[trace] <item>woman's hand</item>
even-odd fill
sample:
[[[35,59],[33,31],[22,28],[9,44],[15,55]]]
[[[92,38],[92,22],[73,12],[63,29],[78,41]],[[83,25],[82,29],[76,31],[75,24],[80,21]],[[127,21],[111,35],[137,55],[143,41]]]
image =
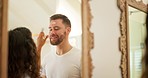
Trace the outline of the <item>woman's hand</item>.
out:
[[[37,51],[40,51],[42,47],[45,43],[47,38],[48,38],[48,35],[45,36],[44,32],[40,32],[40,33],[37,39]]]

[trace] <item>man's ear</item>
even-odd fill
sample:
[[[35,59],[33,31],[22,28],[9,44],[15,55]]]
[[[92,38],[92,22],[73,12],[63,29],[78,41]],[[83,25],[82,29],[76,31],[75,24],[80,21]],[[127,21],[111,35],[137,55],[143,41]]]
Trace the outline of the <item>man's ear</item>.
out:
[[[71,33],[69,32],[71,32],[71,28],[69,27],[67,27],[67,32]]]

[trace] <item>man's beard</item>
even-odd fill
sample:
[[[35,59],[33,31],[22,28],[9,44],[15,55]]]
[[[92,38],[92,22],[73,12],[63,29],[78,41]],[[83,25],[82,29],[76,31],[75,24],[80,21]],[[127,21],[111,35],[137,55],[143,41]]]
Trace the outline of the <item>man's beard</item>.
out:
[[[61,36],[57,35],[54,34],[52,35],[57,37],[57,40],[56,41],[52,41],[50,38],[50,43],[53,45],[59,45],[64,39],[66,35],[66,32],[64,32],[64,34],[59,35]]]

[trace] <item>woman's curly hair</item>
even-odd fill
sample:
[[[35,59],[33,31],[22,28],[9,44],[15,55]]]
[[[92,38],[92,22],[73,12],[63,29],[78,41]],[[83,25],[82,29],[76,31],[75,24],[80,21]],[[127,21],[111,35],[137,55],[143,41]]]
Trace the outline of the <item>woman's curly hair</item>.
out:
[[[31,34],[30,30],[24,27],[20,27],[13,30],[10,30],[9,33],[9,45],[8,62],[8,78],[23,78],[27,77],[34,78],[39,78],[39,69],[38,62],[39,58],[37,54],[36,46],[32,38],[32,34]]]

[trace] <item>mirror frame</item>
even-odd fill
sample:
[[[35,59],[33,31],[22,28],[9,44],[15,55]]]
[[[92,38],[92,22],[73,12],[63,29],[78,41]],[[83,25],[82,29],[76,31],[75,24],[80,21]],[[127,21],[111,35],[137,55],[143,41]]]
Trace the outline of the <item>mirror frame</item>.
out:
[[[82,0],[82,56],[83,54],[82,59],[82,73],[81,71],[82,75],[82,78],[91,78],[92,76],[92,72],[93,68],[91,54],[90,55],[90,50],[94,48],[94,34],[91,32],[90,31],[92,16],[90,11],[90,7],[89,2],[91,0]]]
[[[8,4],[8,0],[0,0],[0,78],[7,78],[7,48],[8,46],[7,45],[8,41],[7,38],[8,40],[7,35],[8,35],[7,30],[7,15],[8,11],[7,13]]]
[[[119,48],[122,54],[121,55],[121,62],[120,66],[121,70],[122,78],[130,78],[130,68],[129,64],[130,66],[129,55],[129,41],[128,37],[129,39],[129,35],[128,32],[129,34],[128,27],[128,5],[144,12],[147,13],[147,5],[142,2],[144,1],[140,0],[142,1],[130,0],[117,0],[118,3],[117,4],[121,12],[120,19],[120,23],[119,21],[120,27],[121,36],[119,38]]]
[[[94,46],[94,36],[92,32],[90,32],[91,22],[92,16],[90,10],[89,0],[82,0],[82,7],[81,5],[82,13],[82,56],[83,54],[82,59],[82,78],[91,78],[92,74],[93,64],[92,66],[92,61],[90,53],[90,51]],[[8,47],[7,42],[8,44],[8,37],[7,39],[8,33],[7,27],[8,27],[7,23],[8,19],[7,21],[8,13],[8,0],[0,0],[0,25],[1,23],[0,28],[0,66],[1,64],[0,69],[0,78],[7,78],[7,55],[8,57],[7,51]]]

